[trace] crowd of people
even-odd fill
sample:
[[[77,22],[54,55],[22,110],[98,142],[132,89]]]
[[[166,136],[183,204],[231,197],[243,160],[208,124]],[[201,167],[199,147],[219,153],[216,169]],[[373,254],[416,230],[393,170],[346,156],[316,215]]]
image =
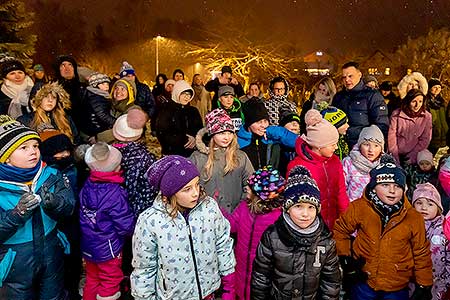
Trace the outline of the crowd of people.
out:
[[[266,95],[258,83],[251,83],[246,94],[230,66],[224,66],[219,74],[204,84],[198,73],[189,84],[182,69],[175,69],[170,80],[166,74],[158,74],[153,89],[140,81],[133,66],[125,60],[116,76],[81,70],[72,56],[62,55],[55,62],[55,78],[49,81],[41,64],[34,65],[31,77],[21,62],[11,57],[0,60],[1,83],[0,90],[0,299],[83,300],[146,299],[224,299],[343,299],[450,300],[450,160],[447,154],[440,155],[450,143],[450,111],[441,95],[442,83],[436,78],[427,79],[417,71],[406,75],[398,82],[398,97],[391,81],[378,84],[376,77],[363,75],[357,62],[347,62],[341,70],[343,88],[339,91],[331,77],[322,78],[314,85],[310,98],[300,107],[290,100],[289,82],[281,76],[271,79]],[[154,156],[147,142],[150,135],[156,137],[161,147],[162,158]]]

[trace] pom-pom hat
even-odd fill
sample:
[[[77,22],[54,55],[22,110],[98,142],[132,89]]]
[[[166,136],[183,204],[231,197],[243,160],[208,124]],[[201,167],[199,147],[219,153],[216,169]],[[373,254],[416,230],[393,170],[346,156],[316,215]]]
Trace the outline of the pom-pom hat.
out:
[[[310,109],[305,116],[306,129],[307,133],[302,136],[303,140],[309,145],[314,147],[321,148],[329,146],[337,143],[339,139],[339,134],[335,126],[323,118],[319,111],[314,109]]]
[[[138,140],[142,136],[143,130],[148,119],[148,115],[141,109],[136,106],[129,109],[127,113],[119,117],[115,122],[113,128],[113,134],[116,139],[123,142],[129,142]]]
[[[103,142],[98,142],[92,146],[87,149],[85,155],[84,159],[89,168],[93,171],[108,172],[112,172],[116,170],[120,164],[122,159],[122,155],[118,149]]]
[[[309,203],[315,206],[318,211],[320,210],[320,192],[317,185],[316,181],[312,178],[311,174],[308,169],[303,166],[295,166],[290,172],[287,181],[286,188],[283,194],[284,202],[283,206],[286,212],[291,207],[302,202]]]

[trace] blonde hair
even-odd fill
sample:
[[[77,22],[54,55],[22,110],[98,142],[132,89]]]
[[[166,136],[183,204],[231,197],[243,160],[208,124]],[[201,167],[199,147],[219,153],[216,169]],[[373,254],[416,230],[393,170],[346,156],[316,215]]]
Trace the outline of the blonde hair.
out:
[[[71,104],[69,99],[69,95],[62,87],[62,86],[55,82],[55,83],[46,84],[41,88],[31,102],[35,113],[32,121],[30,125],[31,128],[37,130],[44,123],[51,124],[54,122],[58,130],[69,137],[73,143],[73,133],[67,116],[65,110],[71,109]],[[56,105],[54,109],[47,113],[41,106],[43,99],[49,96],[47,95],[52,95],[56,100]]]
[[[224,170],[224,175],[225,175],[234,170],[239,165],[239,161],[236,153],[238,149],[237,137],[235,133],[233,133],[233,138],[231,142],[226,149],[225,157],[226,163]],[[215,151],[214,151],[217,146],[213,138],[211,138],[209,145],[209,149],[208,158],[206,163],[204,167],[204,171],[206,174],[206,181],[210,180],[212,176],[212,171],[214,166],[215,156]]]
[[[177,215],[180,210],[180,206],[178,205],[176,196],[174,195],[170,197],[170,198],[166,196],[160,196],[162,197],[162,201],[165,205],[166,211],[168,214],[172,219],[176,218]],[[200,186],[200,192],[198,200],[199,202],[204,200],[206,196],[206,192],[202,186]]]
[[[252,214],[264,214],[268,213],[277,208],[281,207],[281,199],[279,196],[269,201],[264,201],[249,188],[250,192],[248,193],[247,200],[247,204],[249,209]]]
[[[336,88],[334,81],[329,77],[324,77],[315,84],[312,90],[312,93],[315,94],[321,84],[323,84],[326,88],[330,97],[332,100],[337,91]]]

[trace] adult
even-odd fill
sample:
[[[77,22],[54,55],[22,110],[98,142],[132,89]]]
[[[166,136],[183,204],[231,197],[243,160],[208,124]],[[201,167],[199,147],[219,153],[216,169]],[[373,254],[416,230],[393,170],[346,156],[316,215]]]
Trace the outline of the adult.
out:
[[[176,81],[172,79],[169,79],[165,82],[164,87],[164,91],[157,97],[156,101],[157,111],[159,110],[161,105],[170,101],[171,101],[173,88],[176,82]]]
[[[136,94],[137,92],[135,82],[128,78],[127,76],[116,81],[111,89],[112,105],[112,115],[116,118],[126,113],[129,108],[136,104]]]
[[[145,84],[139,81],[136,75],[135,70],[132,65],[125,61],[123,61],[121,69],[119,74],[121,78],[126,77],[130,81],[134,83],[136,87],[136,93],[135,104],[141,107],[149,116],[151,118],[154,116],[156,107],[155,106],[155,100],[151,92],[149,87]]]
[[[374,89],[378,89],[379,87],[378,81],[376,77],[372,75],[369,74],[369,75],[364,76],[364,78],[363,80],[366,86],[371,88]]]
[[[428,89],[428,84],[426,79],[421,73],[417,72],[413,72],[411,73],[406,75],[402,78],[397,87],[398,89],[399,95],[401,99],[405,98],[405,97],[409,90],[414,89],[418,89],[425,95],[427,95]]]
[[[230,66],[223,66],[221,70],[221,74],[220,74],[215,78],[207,82],[205,86],[206,90],[210,92],[215,92],[212,101],[212,109],[217,108],[218,91],[221,86],[230,85],[234,90],[235,95],[239,98],[245,94],[242,85],[238,82],[236,78],[232,77],[232,70]]]
[[[269,114],[269,125],[279,125],[279,117],[281,112],[287,110],[297,113],[297,109],[296,105],[292,102],[288,100],[289,89],[289,85],[286,79],[280,76],[279,76],[272,79],[269,85],[269,98],[264,104]]]
[[[432,116],[432,138],[429,147],[430,152],[434,154],[438,152],[439,148],[447,146],[447,135],[449,130],[448,121],[447,106],[446,102],[442,96],[441,93],[442,86],[440,81],[438,79],[432,78],[428,83],[429,90],[426,99],[428,108]]]
[[[390,118],[393,111],[401,107],[401,103],[400,99],[393,91],[393,83],[390,81],[383,81],[380,85],[379,90],[382,95],[384,98],[386,105],[387,103],[388,117]]]
[[[240,97],[239,100],[242,103],[244,103],[251,99],[251,98],[256,97],[263,101],[267,100],[265,98],[264,100],[264,95],[261,90],[260,86],[257,82],[253,82],[251,83],[250,83],[248,91],[246,95]]]
[[[167,77],[165,74],[161,73],[157,75],[155,79],[155,85],[153,86],[152,93],[155,99],[164,92],[165,84],[166,80],[167,82]]]
[[[199,110],[199,111],[203,121],[205,117],[205,116],[211,109],[211,98],[210,94],[205,88],[200,74],[195,74],[192,81],[192,87],[194,91],[194,97],[192,101],[191,100],[191,105],[195,107]]]
[[[184,80],[185,76],[184,72],[182,72],[184,71],[180,69],[176,69],[173,71],[172,78],[172,79],[176,81],[183,80]]]
[[[303,104],[300,116],[300,130],[301,134],[306,133],[306,127],[305,118],[306,112],[311,109],[315,109],[320,111],[319,107],[320,103],[325,102],[331,104],[333,98],[336,93],[336,87],[333,81],[330,77],[325,77],[321,79],[314,85],[310,98]]]
[[[388,138],[388,150],[398,162],[403,165],[408,164],[415,164],[419,152],[427,148],[431,140],[432,128],[432,116],[425,108],[424,100],[425,96],[419,89],[411,89],[403,99],[401,108],[394,111],[391,116]]]
[[[155,123],[155,129],[157,138],[161,145],[163,155],[170,155],[174,154],[189,157],[195,149],[196,144],[195,137],[197,133],[203,126],[202,120],[197,108],[189,105],[194,96],[194,92],[191,86],[185,80],[180,80],[175,83],[171,101],[163,104],[157,116]]]
[[[386,138],[389,126],[389,121],[387,113],[387,108],[382,95],[378,91],[366,86],[362,80],[362,74],[359,68],[359,64],[355,62],[348,62],[342,66],[342,80],[344,85],[344,89],[338,92],[333,99],[332,105],[340,109],[345,112],[348,118],[349,127],[347,131],[347,142],[350,150],[357,142],[361,131],[364,127],[368,127],[372,125],[377,125]]]
[[[43,85],[47,83],[48,81],[45,75],[45,71],[43,66],[40,64],[35,64],[33,67],[33,77],[34,85],[30,93],[29,100],[33,99],[39,89],[43,87]]]
[[[32,79],[25,73],[25,69],[22,63],[16,59],[12,58],[4,58],[0,63],[1,78],[3,79],[0,89],[0,114],[5,115],[7,114],[14,118],[16,118],[31,111],[29,105],[29,97],[33,84]]]

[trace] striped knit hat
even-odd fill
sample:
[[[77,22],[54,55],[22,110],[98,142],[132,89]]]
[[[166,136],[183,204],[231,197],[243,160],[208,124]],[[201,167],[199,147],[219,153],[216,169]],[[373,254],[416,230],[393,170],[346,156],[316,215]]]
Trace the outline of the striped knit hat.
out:
[[[23,125],[19,122],[13,119],[7,115],[0,115],[0,163],[5,163],[8,158],[20,145],[29,140],[34,139],[41,141],[38,133],[31,129]]]

